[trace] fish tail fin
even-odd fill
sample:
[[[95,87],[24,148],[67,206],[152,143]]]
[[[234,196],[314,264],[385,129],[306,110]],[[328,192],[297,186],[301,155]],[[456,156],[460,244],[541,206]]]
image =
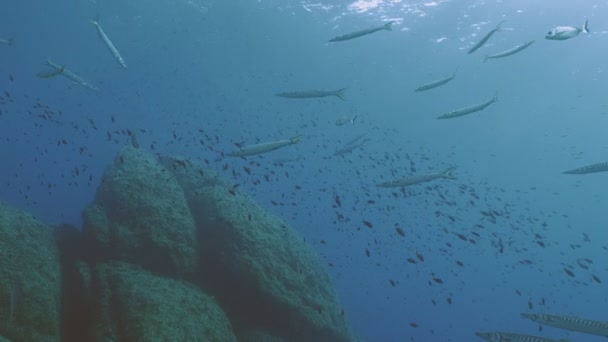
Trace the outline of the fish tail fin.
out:
[[[487,54],[482,60],[483,64],[484,63],[489,59],[489,57]]]
[[[359,115],[355,115],[350,121],[351,125],[354,125],[355,121],[358,116]]]
[[[339,98],[344,101],[347,99],[345,99],[345,95],[344,93],[347,89],[348,88],[344,88],[337,90],[332,94],[335,96]]]
[[[498,95],[498,91],[496,91],[492,98],[493,102],[497,102],[499,100]]]
[[[301,138],[304,135],[296,135],[298,136],[293,136],[295,137],[290,138],[290,143],[292,144],[296,144],[300,142]]]
[[[390,21],[383,25],[383,29],[388,31],[392,31],[392,24],[395,22],[391,20],[392,21]]]
[[[99,15],[96,15],[95,17],[90,20],[90,22],[94,25],[99,25]]]
[[[500,32],[502,29],[502,24],[506,21],[504,20],[503,20],[499,22],[495,28],[495,30]]]
[[[13,46],[15,42],[14,38],[10,37],[12,38],[8,38],[8,44],[9,46]]]
[[[451,173],[458,167],[454,166],[453,166],[448,168],[441,173],[441,175],[443,178],[452,179],[458,179]]]
[[[584,24],[583,27],[583,32],[585,33],[589,33],[588,24],[588,19],[587,19]]]

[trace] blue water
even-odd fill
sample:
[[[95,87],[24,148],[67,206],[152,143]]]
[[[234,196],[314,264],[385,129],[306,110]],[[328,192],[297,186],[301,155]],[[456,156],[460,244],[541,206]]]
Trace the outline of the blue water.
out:
[[[560,174],[564,170],[608,160],[606,132],[608,125],[606,34],[607,1],[447,1],[425,2],[385,1],[240,1],[198,0],[150,1],[51,1],[31,0],[3,6],[0,23],[0,38],[15,37],[15,46],[0,45],[0,85],[1,97],[0,199],[28,211],[47,224],[69,223],[80,226],[82,209],[92,202],[102,174],[118,150],[130,141],[125,129],[137,132],[142,147],[159,154],[177,154],[203,162],[230,178],[266,208],[294,226],[326,263],[355,333],[365,341],[472,341],[476,331],[510,331],[583,341],[603,340],[546,327],[538,333],[538,325],[519,317],[522,312],[544,312],[608,320],[608,250],[606,174],[578,176]],[[377,183],[413,173],[410,160],[419,174],[457,165],[457,181],[442,180],[413,187],[404,194],[398,189],[375,188]],[[235,144],[288,138],[303,133],[301,144],[248,160],[223,158],[221,153],[235,150]],[[102,88],[96,92],[71,83],[66,77],[36,78],[48,57]],[[347,87],[346,99],[290,100],[273,96],[277,92],[310,89],[336,89]],[[544,40],[547,30],[559,25],[581,26],[588,17],[591,32],[566,41]],[[497,92],[500,101],[479,113],[451,120],[435,120],[439,114],[487,100]],[[326,43],[331,37],[392,21],[396,21],[391,32],[382,31],[359,39],[333,44]],[[128,70],[120,68],[89,22],[95,15],[126,61]],[[338,147],[364,132],[371,141],[346,156],[329,158]],[[485,54],[499,52],[536,38],[532,47],[506,59],[480,62]],[[465,52],[500,21],[505,20],[502,31],[494,35],[487,45],[470,56]],[[456,80],[423,94],[412,91],[421,84],[456,73]],[[358,114],[355,125],[336,126],[333,121],[345,114]],[[587,271],[576,264],[581,257],[595,261]],[[494,225],[480,211],[501,212]],[[424,262],[408,263],[418,253],[424,256]],[[574,279],[563,270],[568,265],[574,266]],[[454,233],[462,233],[476,243],[462,240]],[[405,238],[395,233],[395,225],[404,230]],[[53,121],[41,118],[52,111]],[[591,281],[594,273],[603,283]],[[495,244],[504,243],[502,254]],[[297,160],[278,164],[279,159]]]

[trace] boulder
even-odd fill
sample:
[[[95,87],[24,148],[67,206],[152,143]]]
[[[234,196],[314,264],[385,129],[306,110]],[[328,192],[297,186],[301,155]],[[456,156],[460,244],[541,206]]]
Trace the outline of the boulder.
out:
[[[212,297],[205,294],[198,288],[187,283],[151,274],[136,266],[118,262],[105,263],[95,266],[92,287],[98,301],[99,317],[96,321],[96,341],[144,341],[148,342],[175,341],[190,341],[194,342],[219,341],[226,342],[237,341],[228,319]]]
[[[52,229],[42,224],[30,215],[0,202],[0,336],[13,341],[60,341],[60,305],[59,301],[61,278],[58,252],[54,239]]]
[[[84,231],[91,248],[92,260],[102,261],[111,259],[131,262],[157,273],[174,276],[184,276],[195,272],[197,259],[196,228],[181,188],[172,175],[151,155],[128,145],[118,153],[113,163],[106,171],[96,196],[94,204],[85,210],[84,219]]]
[[[252,199],[238,191],[235,187],[212,172],[185,160],[167,157],[160,160],[167,170],[172,171],[185,193],[190,209],[194,216],[200,235],[201,272],[198,281],[207,292],[213,294],[230,318],[236,331],[265,331],[270,336],[290,341],[328,341],[337,342],[354,340],[330,282],[328,275],[314,252],[308,247],[291,227],[256,204]]]

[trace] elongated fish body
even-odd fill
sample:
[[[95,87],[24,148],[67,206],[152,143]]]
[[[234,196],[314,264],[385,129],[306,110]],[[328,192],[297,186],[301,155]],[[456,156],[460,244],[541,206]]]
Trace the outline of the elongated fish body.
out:
[[[504,332],[477,332],[476,335],[486,341],[493,342],[570,342],[566,339],[553,339],[530,335],[512,333]]]
[[[507,57],[515,54],[527,48],[535,42],[535,40],[533,40],[523,44],[507,50],[496,54],[490,55],[484,57],[483,62],[485,62],[490,59],[495,59]]]
[[[406,177],[401,179],[384,182],[377,185],[377,187],[390,188],[400,187],[404,187],[414,185],[431,181],[444,178],[447,179],[457,179],[452,173],[457,167],[451,167],[441,172],[417,175]]]
[[[237,157],[243,157],[266,153],[294,144],[299,143],[301,136],[296,136],[290,139],[266,142],[247,146],[241,148],[236,151],[230,153],[226,156]]]
[[[341,100],[345,100],[344,93],[348,88],[342,88],[337,90],[309,90],[299,91],[283,92],[275,94],[276,96],[281,97],[293,99],[302,99],[317,98],[321,98],[331,96],[335,96],[341,99]]]
[[[345,115],[340,117],[335,121],[335,125],[340,126],[342,126],[349,123],[353,126],[358,115],[350,116]]]
[[[361,134],[354,139],[345,144],[344,146],[338,149],[334,152],[333,156],[337,156],[352,152],[355,149],[361,146],[368,141],[370,140],[366,138],[366,134]]]
[[[419,92],[428,90],[436,88],[446,84],[454,79],[456,75],[456,73],[455,72],[452,76],[430,82],[419,87],[414,90],[417,92]]]
[[[62,70],[60,75],[64,76],[73,82],[80,85],[93,90],[99,90],[99,88],[94,84],[86,80],[80,76],[74,73],[66,68],[55,63],[50,60],[47,60],[47,65],[57,70]]]
[[[608,321],[597,321],[585,319],[573,316],[564,316],[545,314],[534,314],[522,313],[522,316],[540,324],[546,325],[562,329],[594,335],[608,337]]]
[[[329,42],[337,42],[344,41],[357,38],[377,32],[382,30],[393,31],[391,26],[395,21],[390,21],[385,24],[381,26],[375,27],[370,28],[358,31],[335,37],[329,40]]]
[[[586,174],[602,172],[604,172],[608,171],[608,162],[600,162],[602,163],[598,163],[581,167],[570,170],[563,172],[563,174],[575,174],[579,175]]]
[[[101,39],[106,46],[110,51],[117,62],[125,69],[127,69],[127,66],[124,60],[121,56],[119,52],[104,31],[100,25],[97,17],[90,21],[96,28],[98,34]]]
[[[8,45],[9,46],[13,46],[14,44],[14,39],[12,38],[4,39],[6,38],[0,38],[0,44]]]
[[[46,79],[47,78],[51,78],[61,74],[65,71],[65,66],[63,66],[59,69],[55,68],[51,68],[53,69],[49,71],[42,71],[38,73],[37,72],[37,77]]]
[[[487,43],[488,40],[497,32],[501,31],[501,26],[504,21],[503,19],[493,30],[489,32],[477,43],[468,51],[468,54],[471,54],[480,48]]]
[[[589,33],[588,25],[588,21],[587,19],[581,28],[569,26],[560,26],[556,27],[549,31],[545,37],[548,40],[565,40],[576,37],[582,32]]]
[[[475,105],[468,107],[462,108],[451,112],[445,113],[437,117],[437,119],[449,119],[459,117],[477,112],[482,110],[486,108],[492,104],[498,101],[497,94],[494,97],[485,102]]]

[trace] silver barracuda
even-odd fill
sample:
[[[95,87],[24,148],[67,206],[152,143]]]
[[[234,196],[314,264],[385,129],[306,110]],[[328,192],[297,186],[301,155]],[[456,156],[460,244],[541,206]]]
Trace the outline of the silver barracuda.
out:
[[[366,138],[366,134],[361,134],[354,139],[350,141],[340,148],[335,151],[333,155],[334,156],[345,155],[343,154],[349,153],[356,149],[356,148],[360,147],[365,143],[369,141],[371,139]]]
[[[61,69],[52,68],[52,70],[46,71],[42,71],[38,73],[37,72],[37,77],[45,79],[54,77],[61,74],[65,71],[65,65],[60,68]]]
[[[448,168],[441,172],[424,174],[420,175],[415,175],[396,180],[389,181],[378,184],[377,183],[377,187],[390,188],[400,187],[404,187],[414,185],[431,181],[438,179],[455,179],[457,178],[451,173],[458,167],[454,166]]]
[[[14,39],[12,38],[0,38],[0,44],[8,45],[9,46],[13,46],[14,44]]]
[[[491,99],[479,104],[467,107],[458,109],[450,112],[445,113],[437,117],[437,119],[449,119],[459,117],[477,112],[482,110],[486,108],[492,104],[498,101],[497,95],[494,95]]]
[[[566,339],[554,339],[541,337],[537,336],[513,333],[505,332],[477,332],[476,335],[486,341],[493,342],[570,342]]]
[[[93,90],[99,90],[99,88],[94,84],[86,80],[80,76],[74,73],[66,68],[55,63],[50,60],[47,60],[46,64],[56,70],[63,70],[60,74],[75,83],[90,89]]]
[[[335,125],[340,126],[344,126],[342,125],[349,124],[354,125],[357,115],[352,116],[344,115],[335,120]]]
[[[549,31],[545,37],[545,39],[550,40],[566,40],[578,36],[581,32],[585,33],[589,33],[588,25],[588,21],[587,19],[581,28],[569,26],[560,26],[556,27]]]
[[[322,97],[334,96],[340,98],[341,100],[345,100],[344,93],[348,88],[342,88],[337,90],[309,90],[297,91],[283,92],[275,94],[275,96],[286,98],[295,99],[324,98]]]
[[[104,31],[100,25],[98,17],[95,17],[91,22],[96,28],[98,34],[101,39],[106,46],[112,54],[114,58],[119,64],[121,66],[125,69],[127,69],[127,66],[124,60],[121,56],[119,52]]]
[[[260,143],[246,146],[242,147],[235,151],[227,154],[227,156],[234,157],[243,157],[261,154],[269,152],[291,145],[296,144],[300,142],[301,135],[299,135],[288,139],[280,140]]]
[[[535,40],[533,40],[523,44],[504,51],[496,54],[490,55],[484,57],[483,62],[485,62],[488,60],[493,59],[497,59],[507,57],[515,54],[522,51],[527,48],[535,42]]]
[[[593,173],[604,172],[608,171],[608,162],[601,162],[573,169],[563,172],[563,174],[574,174],[578,175],[587,174]]]
[[[344,41],[357,38],[377,32],[382,30],[393,31],[391,26],[395,21],[390,21],[385,24],[380,26],[370,28],[358,31],[353,32],[339,36],[333,38],[328,41],[331,42],[337,42]]]
[[[480,48],[487,43],[487,42],[496,32],[500,32],[502,23],[504,23],[504,19],[492,30],[489,32],[477,43],[468,51],[468,54],[471,54]]]
[[[521,313],[522,316],[540,324],[554,327],[566,330],[590,334],[593,335],[608,337],[608,321],[596,321],[573,316],[565,316],[545,314]]]
[[[451,81],[456,77],[456,72],[454,72],[451,76],[447,77],[427,83],[423,85],[422,85],[415,89],[415,92],[419,92],[428,90],[436,88],[446,84]]]

